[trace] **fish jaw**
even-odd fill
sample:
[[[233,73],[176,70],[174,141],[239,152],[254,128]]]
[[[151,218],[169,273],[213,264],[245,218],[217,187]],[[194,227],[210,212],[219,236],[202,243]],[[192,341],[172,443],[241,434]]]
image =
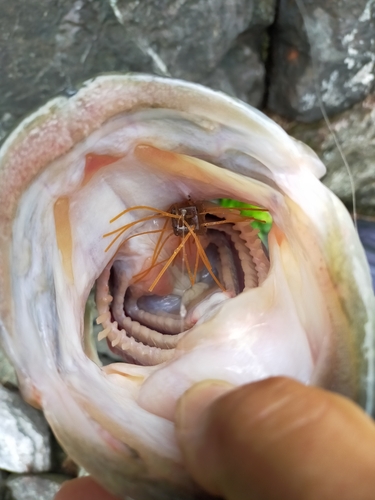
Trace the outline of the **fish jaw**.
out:
[[[1,227],[0,254],[0,306],[2,339],[18,372],[24,394],[31,402],[42,407],[56,435],[69,454],[117,494],[150,499],[159,490],[173,498],[178,490],[192,496],[196,491],[185,470],[174,437],[173,421],[176,399],[195,382],[215,377],[238,385],[274,375],[285,375],[340,391],[372,411],[374,300],[367,265],[352,223],[343,206],[315,177],[325,170],[315,156],[258,111],[218,93],[191,84],[145,76],[112,76],[95,79],[70,100],[56,99],[19,126],[5,144],[1,153],[0,184]],[[171,359],[158,366],[113,365],[102,369],[86,356],[83,346],[83,311],[91,286],[116,255],[116,246],[105,252],[109,220],[126,207],[147,203],[165,210],[173,203],[185,200],[189,194],[200,200],[230,197],[267,207],[275,222],[269,238],[271,267],[265,280],[257,287],[208,307],[197,323],[178,343]],[[147,259],[155,242],[151,236],[134,238],[123,255],[134,275],[140,264],[135,255],[141,251]],[[85,181],[85,155],[91,153],[119,158]],[[203,135],[203,141],[197,145],[196,136]]]

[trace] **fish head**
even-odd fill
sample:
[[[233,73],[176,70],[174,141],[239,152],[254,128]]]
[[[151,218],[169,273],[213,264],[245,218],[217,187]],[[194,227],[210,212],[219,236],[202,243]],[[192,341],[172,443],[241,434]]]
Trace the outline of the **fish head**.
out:
[[[21,123],[3,145],[0,158],[0,325],[2,342],[17,371],[24,397],[43,410],[56,436],[69,455],[118,496],[138,498],[190,498],[199,493],[184,467],[174,433],[174,412],[179,397],[195,383],[209,379],[222,380],[232,387],[277,375],[290,376],[306,384],[315,384],[348,396],[372,413],[374,405],[374,298],[367,261],[346,207],[319,180],[326,170],[315,154],[306,146],[288,136],[278,125],[256,109],[225,95],[191,83],[143,75],[109,75],[90,80],[74,97],[54,99]],[[216,200],[235,199],[260,212],[273,217],[266,248],[251,223],[255,219],[237,208],[225,208]],[[118,361],[102,367],[92,335],[93,292],[100,342],[106,342]]]

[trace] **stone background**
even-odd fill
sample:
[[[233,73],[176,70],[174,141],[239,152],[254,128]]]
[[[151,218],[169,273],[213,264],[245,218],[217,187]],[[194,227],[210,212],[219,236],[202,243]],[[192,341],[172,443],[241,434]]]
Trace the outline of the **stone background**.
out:
[[[355,183],[359,214],[375,215],[375,0],[159,0],[0,0],[0,142],[22,117],[44,104],[46,100],[59,94],[72,95],[84,80],[105,72],[146,72],[199,82],[237,97],[263,110],[274,118],[291,134],[307,143],[320,155],[328,170],[324,182],[339,195],[350,209],[352,198],[349,177],[332,135],[322,117],[322,104],[330,117],[333,129],[349,163]],[[0,470],[0,499],[29,500],[51,500],[64,479],[77,473],[77,469],[57,446],[41,414],[23,403],[16,390],[17,383],[11,367],[0,354]],[[373,226],[364,225],[360,228],[370,249],[375,247]]]
[[[237,97],[271,114],[293,135],[311,145],[322,158],[328,169],[328,175],[324,181],[350,208],[352,197],[349,178],[327,125],[321,122],[323,104],[353,172],[359,212],[363,214],[375,214],[374,147],[375,137],[374,100],[371,96],[375,88],[375,0],[239,0],[13,0],[0,0],[0,141],[23,116],[58,94],[72,95],[83,81],[100,73],[118,71],[146,72],[199,82]]]

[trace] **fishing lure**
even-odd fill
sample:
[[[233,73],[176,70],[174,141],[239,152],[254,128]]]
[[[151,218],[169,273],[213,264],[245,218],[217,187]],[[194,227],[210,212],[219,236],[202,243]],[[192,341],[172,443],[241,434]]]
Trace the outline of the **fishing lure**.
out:
[[[139,281],[157,266],[164,265],[148,289],[151,293],[161,278],[180,252],[183,252],[183,259],[192,287],[196,281],[199,263],[200,259],[215,282],[221,290],[225,292],[225,288],[212,271],[212,267],[199,237],[206,234],[207,229],[224,224],[248,221],[249,223],[255,220],[265,223],[262,219],[256,219],[252,216],[243,215],[243,210],[236,208],[225,208],[213,203],[201,201],[195,202],[189,198],[186,202],[173,204],[167,211],[160,210],[156,208],[147,206],[137,206],[126,209],[111,219],[110,223],[115,222],[121,217],[133,211],[142,210],[152,211],[153,214],[135,220],[103,235],[103,237],[116,236],[105,249],[106,253],[123,234],[136,225],[149,221],[153,221],[157,218],[166,218],[165,223],[161,229],[144,231],[132,235],[125,239],[122,244],[134,237],[147,234],[160,233],[159,237],[156,243],[151,264],[145,271],[134,276],[135,282]],[[170,257],[160,262],[158,260],[161,251],[168,240],[173,234],[179,238],[178,244]],[[186,246],[193,240],[196,246],[194,270],[190,268],[189,259],[186,258]],[[267,212],[264,208],[251,206],[251,212]],[[168,218],[170,218],[172,232],[168,232]],[[211,221],[206,217],[210,215]]]

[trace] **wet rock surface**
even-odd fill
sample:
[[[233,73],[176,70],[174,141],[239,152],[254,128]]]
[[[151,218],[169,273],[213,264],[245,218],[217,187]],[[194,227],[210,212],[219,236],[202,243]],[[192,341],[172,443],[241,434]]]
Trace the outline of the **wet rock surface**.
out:
[[[375,87],[375,3],[371,0],[341,0],[337,3],[320,0],[219,0],[212,2],[197,0],[73,0],[58,2],[47,0],[12,1],[0,0],[0,64],[3,72],[0,81],[0,141],[13,128],[17,121],[53,96],[74,93],[83,81],[104,72],[144,72],[176,77],[206,84],[259,107],[264,106],[288,118],[307,122],[321,118],[319,93],[328,114],[340,112],[366,97]]]
[[[202,80],[204,84],[238,98],[256,107],[261,107],[265,99],[266,85],[266,72],[265,63],[267,59],[270,42],[268,27],[274,22],[276,7],[276,0],[266,0],[264,1],[253,2],[251,20],[245,31],[242,32],[207,78]]]
[[[0,499],[4,500],[3,499],[3,494],[5,483],[6,480],[9,475],[9,473],[5,471],[1,470],[0,471]]]
[[[25,403],[18,392],[12,391],[0,386],[0,469],[4,469],[8,471],[21,473],[30,472],[40,472],[49,471],[51,467],[51,454],[50,431],[42,413]]]
[[[4,137],[25,114],[31,112],[50,98],[59,94],[73,94],[83,81],[104,72],[143,72],[176,77],[208,84],[242,98],[255,105],[261,105],[264,93],[264,48],[268,42],[267,28],[274,20],[275,0],[243,0],[206,2],[206,0],[148,0],[144,1],[114,0],[68,0],[61,2],[46,0],[12,1],[0,0],[0,64],[2,71],[0,82],[0,139]]]
[[[375,65],[375,3],[371,0],[344,0],[333,2],[322,0],[280,0],[277,19],[273,29],[272,42],[272,59],[270,67],[270,83],[268,101],[268,108],[287,117],[307,122],[320,119],[322,115],[319,100],[319,94],[328,114],[336,113],[365,98],[375,87],[374,69]]]
[[[370,267],[371,274],[372,278],[373,287],[375,291],[375,216],[374,218],[360,219],[357,221],[358,231],[360,238],[365,250]]]
[[[55,2],[48,0],[38,0],[6,2],[1,0],[2,13],[0,20],[1,45],[0,50],[0,64],[2,69],[0,111],[2,134],[6,133],[23,115],[37,108],[47,99],[59,94],[73,94],[77,86],[89,77],[101,72],[116,71],[147,71],[152,68],[146,64],[147,57],[135,46],[123,40],[123,30],[113,13],[110,2],[74,0]]]
[[[126,36],[130,38],[150,56],[155,67],[161,74],[197,81],[208,72],[213,70],[229,49],[233,40],[248,27],[252,16],[253,0],[236,0],[229,2],[218,0],[211,2],[204,0],[192,0],[185,2],[178,0],[150,0],[146,2],[123,0],[112,0],[111,4],[118,20],[125,27]]]
[[[2,500],[53,500],[56,494],[59,490],[63,482],[70,478],[65,476],[54,474],[32,475],[17,475],[11,474],[4,482],[3,487]]]
[[[375,214],[375,94],[369,96],[362,102],[348,110],[331,118],[331,125],[343,153],[348,163],[352,176],[355,188],[357,207],[358,212],[364,214]],[[310,146],[319,156],[327,168],[327,173],[323,180],[324,184],[337,194],[345,202],[348,207],[352,207],[352,189],[349,175],[333,135],[324,120],[308,125],[281,120],[282,126],[293,136]]]

